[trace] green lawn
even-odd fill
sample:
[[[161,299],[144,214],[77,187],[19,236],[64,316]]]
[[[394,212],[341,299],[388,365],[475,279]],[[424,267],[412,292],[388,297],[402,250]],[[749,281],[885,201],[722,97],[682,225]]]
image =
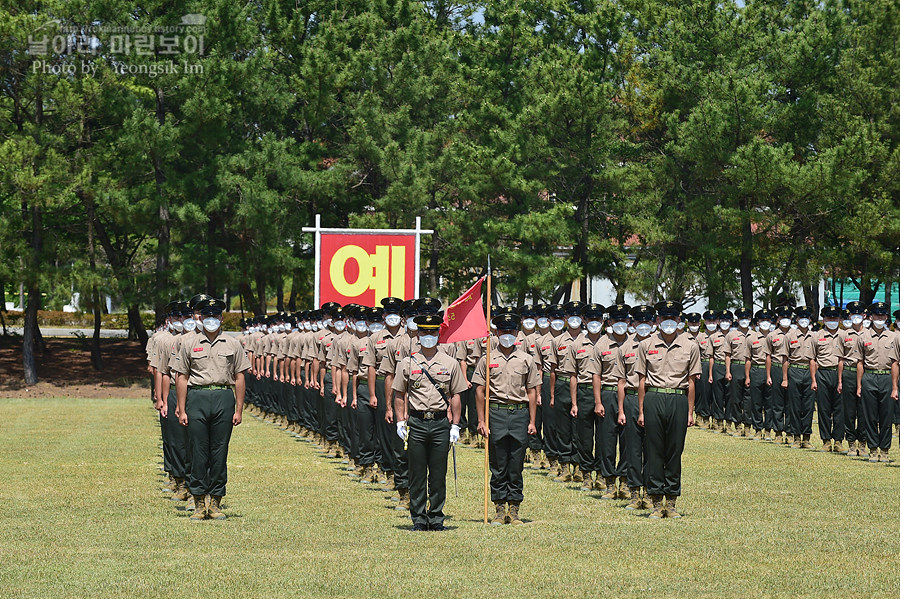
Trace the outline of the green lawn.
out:
[[[560,597],[767,596],[833,598],[894,596],[900,586],[899,468],[835,455],[799,450],[690,430],[685,457],[683,519],[655,521],[620,508],[625,502],[609,502],[552,482],[537,472],[527,473],[523,527],[482,525],[482,451],[459,448],[459,498],[450,490],[446,510],[455,529],[444,533],[411,533],[407,515],[395,511],[386,493],[351,481],[337,461],[325,459],[309,444],[248,416],[232,438],[225,522],[193,522],[161,493],[158,423],[146,400],[1,400],[0,417],[0,597],[446,597]]]

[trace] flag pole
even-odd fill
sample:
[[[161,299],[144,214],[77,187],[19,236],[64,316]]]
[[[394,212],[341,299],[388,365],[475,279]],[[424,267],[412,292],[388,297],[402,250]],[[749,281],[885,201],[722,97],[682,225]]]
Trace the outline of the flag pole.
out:
[[[484,407],[485,413],[485,428],[489,430],[490,377],[491,373],[490,365],[491,341],[490,325],[491,319],[491,300],[492,296],[491,289],[492,278],[490,262],[490,256],[488,256],[487,269],[487,319],[488,331],[486,349],[486,370],[485,403]],[[490,489],[489,448],[489,438],[485,441],[484,464],[484,524],[488,524]]]

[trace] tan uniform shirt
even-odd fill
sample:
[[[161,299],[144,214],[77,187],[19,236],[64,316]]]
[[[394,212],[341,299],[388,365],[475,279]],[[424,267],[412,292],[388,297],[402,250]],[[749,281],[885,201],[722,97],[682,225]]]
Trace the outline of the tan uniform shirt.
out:
[[[710,342],[710,336],[708,333],[700,331],[695,338],[695,340],[700,348],[701,352],[701,359],[707,361],[712,357],[712,346]]]
[[[612,374],[617,384],[619,379],[625,379],[625,383],[626,389],[633,394],[637,389],[639,378],[635,368],[637,359],[638,349],[641,342],[636,335],[629,335],[627,339],[620,345],[620,357]]]
[[[708,340],[710,346],[708,359],[710,358],[717,362],[721,362],[724,363],[725,358],[726,336],[727,335],[720,330],[718,330],[710,335]]]
[[[371,336],[374,351],[369,355],[366,356],[364,362],[367,366],[372,365],[376,367],[376,376],[383,377],[391,371],[382,371],[380,367],[384,361],[384,357],[391,351],[391,343],[400,336],[399,330],[397,335],[393,334],[386,328]]]
[[[652,335],[639,344],[635,369],[638,375],[646,377],[645,386],[650,387],[670,388],[688,390],[690,377],[699,377],[701,373],[699,346],[682,335],[677,335],[670,345],[665,342],[660,333]]]
[[[592,384],[594,367],[592,365],[594,358],[594,350],[596,343],[591,340],[587,333],[583,333],[570,347],[576,370],[577,384]],[[596,340],[598,342],[604,339],[607,335],[602,335]]]
[[[811,356],[819,368],[836,368],[841,358],[843,350],[841,343],[841,333],[838,329],[833,332],[823,328],[822,330],[813,332],[811,338]]]
[[[174,337],[169,331],[163,331],[154,335],[155,342],[152,349],[152,353],[148,353],[149,365],[159,370],[162,366],[163,361],[166,361],[174,343]]]
[[[550,364],[556,367],[557,376],[571,376],[577,374],[574,349],[580,349],[584,347],[583,333],[578,333],[573,337],[568,328],[552,341],[552,349],[547,358]]]
[[[812,333],[808,329],[805,334],[799,329],[791,329],[785,336],[785,340],[780,358],[782,363],[786,360],[791,364],[808,364],[812,357],[811,340],[812,342]]]
[[[449,407],[422,369],[426,369],[432,378],[441,386],[448,401],[456,394],[466,390],[468,386],[462,374],[459,363],[455,358],[438,351],[429,361],[421,354],[405,357],[398,363],[396,376],[394,379],[392,389],[400,393],[406,392],[410,409],[420,411],[436,411],[445,410]]]
[[[553,342],[554,338],[553,333],[549,332],[538,337],[536,341],[536,345],[538,364],[544,373],[549,373],[551,369],[550,362],[550,355],[553,350]]]
[[[184,333],[173,336],[173,341],[171,349],[168,355],[161,361],[161,365],[159,369],[162,375],[166,375],[170,376],[170,385],[175,385],[175,377],[172,368],[175,358],[179,354],[182,342],[186,336]]]
[[[745,333],[739,329],[731,329],[725,336],[724,352],[726,356],[731,356],[732,362],[746,362],[749,358],[749,353],[746,346],[746,339],[752,331],[749,330]]]
[[[862,357],[863,364],[865,371],[876,371],[889,370],[891,366],[891,357],[894,353],[895,349],[896,334],[886,328],[879,331],[872,327],[863,331],[857,340],[857,350]]]
[[[221,332],[211,342],[206,335],[195,334],[193,338],[183,338],[179,353],[175,357],[171,370],[188,376],[189,387],[209,385],[234,385],[236,375],[249,369],[250,363],[243,348],[237,340]]]
[[[769,349],[770,345],[767,339],[767,336],[757,331],[753,330],[745,337],[745,349],[753,366],[760,366],[764,367],[766,363],[766,359],[769,354]]]
[[[768,334],[767,338],[768,348],[773,364],[783,364],[787,351],[786,350],[787,336],[793,329],[785,331],[779,327]]]
[[[355,336],[346,343],[347,351],[346,368],[351,375],[358,375],[360,382],[368,382],[368,368],[370,365],[374,367],[374,359],[369,359],[370,364],[366,364],[366,359],[375,354],[372,339],[367,336],[361,337]]]
[[[522,349],[516,349],[507,356],[499,350],[491,355],[491,379],[490,402],[502,404],[523,403],[528,402],[527,389],[537,388],[541,383],[541,372],[532,356]],[[472,385],[486,386],[486,355],[479,359],[472,377]]]
[[[861,357],[858,344],[858,340],[860,336],[866,329],[862,329],[859,331],[852,328],[841,331],[842,351],[842,358],[844,362],[844,369],[855,368],[857,363]]]
[[[591,370],[591,374],[599,374],[601,379],[601,384],[616,386],[618,381],[615,375],[617,365],[621,360],[621,344],[610,334],[603,336],[592,348],[593,359],[590,366]],[[627,341],[627,336],[623,341]]]

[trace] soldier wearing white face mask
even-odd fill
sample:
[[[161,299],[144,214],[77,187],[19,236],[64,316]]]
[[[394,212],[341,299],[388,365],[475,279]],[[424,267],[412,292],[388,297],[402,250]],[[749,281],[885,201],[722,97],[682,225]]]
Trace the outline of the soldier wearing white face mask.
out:
[[[733,319],[732,313],[726,309],[717,313],[719,325],[718,331],[710,335],[711,355],[709,361],[710,378],[708,379],[711,386],[711,411],[715,424],[714,430],[721,433],[727,432],[725,417],[725,403],[729,393],[730,382],[727,376],[725,349],[727,342],[726,336],[730,330]]]
[[[843,452],[842,444],[844,436],[844,425],[843,404],[839,389],[838,366],[842,356],[841,335],[839,328],[840,311],[837,307],[827,306],[822,309],[823,329],[815,332],[812,337],[812,353],[811,370],[812,390],[815,394],[818,413],[818,422],[820,437],[823,442],[823,452]]]
[[[734,428],[734,436],[747,437],[750,429],[749,414],[745,415],[745,411],[749,413],[749,393],[746,385],[745,368],[749,355],[746,346],[746,339],[750,332],[751,311],[745,308],[741,308],[736,311],[737,327],[731,329],[726,335],[725,347],[726,379],[729,384],[729,390],[726,407],[726,419]]]
[[[890,462],[889,453],[892,441],[891,434],[894,404],[897,397],[898,354],[895,334],[888,329],[888,316],[887,307],[884,302],[873,302],[868,310],[871,320],[871,328],[863,333],[856,341],[860,360],[857,364],[857,386],[862,405],[862,412],[869,452],[869,462]]]
[[[582,490],[589,491],[595,488],[592,473],[599,470],[598,455],[600,450],[595,448],[598,441],[597,436],[601,421],[605,415],[605,409],[602,404],[596,405],[593,387],[593,349],[603,336],[603,313],[605,308],[601,305],[592,303],[582,307],[581,316],[584,322],[584,329],[581,335],[581,343],[570,344],[570,354],[575,366],[576,387],[573,402],[574,433],[573,438],[577,462],[580,466],[582,477]],[[598,476],[597,489],[603,489]]]
[[[553,349],[547,359],[556,378],[555,382],[553,402],[559,445],[559,460],[562,465],[561,476],[555,479],[559,482],[583,482],[583,475],[577,457],[573,436],[575,426],[573,419],[577,417],[577,404],[575,400],[577,385],[577,374],[572,347],[579,348],[585,343],[582,331],[582,320],[580,313],[584,304],[579,301],[569,301],[564,307],[566,322],[566,330],[552,342]]]
[[[561,467],[558,460],[559,455],[555,413],[553,400],[554,396],[555,375],[552,371],[550,364],[549,357],[553,347],[553,340],[560,335],[564,326],[564,312],[561,305],[543,305],[539,308],[537,322],[539,336],[536,341],[536,357],[542,372],[542,380],[540,388],[540,398],[542,421],[543,451],[547,461],[547,466],[551,475],[557,477],[561,476]],[[553,325],[554,321],[558,326]]]
[[[788,381],[784,374],[784,363],[786,352],[785,346],[788,333],[792,331],[793,308],[789,306],[779,306],[775,311],[778,326],[768,335],[769,362],[767,364],[767,380],[771,381],[772,406],[771,415],[771,420],[767,417],[767,427],[775,432],[774,440],[779,443],[790,444],[789,436],[786,431],[787,415],[787,393]]]
[[[713,353],[710,338],[718,329],[718,314],[714,311],[708,310],[702,315],[704,331],[697,331],[697,338],[701,351],[701,377],[696,386],[696,397],[695,408],[697,415],[697,426],[711,430],[715,429],[715,421],[712,415],[712,386],[710,382],[710,363]]]
[[[844,432],[848,445],[846,456],[868,456],[868,452],[860,406],[860,399],[857,394],[856,375],[856,366],[860,358],[857,343],[858,338],[864,331],[863,322],[865,309],[861,302],[854,301],[847,304],[846,309],[846,318],[849,322],[849,326],[845,326],[841,334],[842,348],[842,354],[838,369],[838,375],[842,399],[845,422]]]
[[[748,419],[754,431],[752,440],[763,440],[771,438],[771,430],[767,430],[767,422],[771,408],[771,382],[768,378],[767,372],[770,361],[768,335],[771,328],[772,314],[764,309],[759,311],[754,315],[758,330],[750,330],[745,339],[745,345],[748,357],[745,367],[745,386],[749,395]]]
[[[782,372],[784,379],[788,382],[787,393],[787,412],[786,427],[788,434],[793,436],[792,448],[811,449],[810,439],[814,400],[810,372],[812,357],[811,311],[806,307],[800,307],[794,312],[797,328],[790,331],[785,336],[786,340],[781,356],[783,363]]]

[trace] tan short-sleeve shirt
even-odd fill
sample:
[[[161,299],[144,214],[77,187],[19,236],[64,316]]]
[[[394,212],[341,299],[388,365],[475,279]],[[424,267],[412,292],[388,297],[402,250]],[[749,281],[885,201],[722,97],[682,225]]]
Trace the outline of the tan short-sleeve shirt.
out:
[[[491,382],[490,399],[491,403],[509,404],[514,403],[523,403],[528,401],[527,389],[536,388],[541,384],[541,373],[533,357],[522,349],[516,349],[507,356],[499,350],[491,355]],[[486,386],[486,356],[482,356],[477,364],[471,381],[473,385]]]
[[[220,332],[211,342],[205,334],[197,334],[192,337],[185,337],[182,341],[179,353],[170,369],[188,376],[188,386],[219,385],[234,385],[236,375],[249,369],[250,363],[243,348],[237,340],[230,336]]]
[[[449,407],[423,370],[427,369],[431,377],[441,386],[448,401],[456,394],[460,393],[468,388],[458,361],[445,353],[437,351],[429,361],[420,353],[405,357],[397,364],[397,372],[392,385],[393,390],[402,393],[406,392],[410,409],[421,411],[440,411]]]
[[[767,336],[757,331],[751,331],[745,338],[745,346],[751,362],[754,366],[765,366],[767,357],[769,354],[769,344]]]
[[[885,328],[880,331],[871,329],[864,330],[857,340],[858,353],[862,356],[863,365],[865,370],[889,370],[891,366],[891,357],[894,353],[894,347],[896,339],[896,334],[890,331]]]
[[[841,337],[840,331],[836,330],[832,332],[824,329],[812,333],[810,346],[812,359],[815,360],[818,367],[827,368],[836,368],[841,359],[842,352]]]
[[[617,364],[621,359],[621,344],[611,335],[605,335],[595,344],[592,351],[593,355],[593,359],[590,366],[591,370],[591,374],[599,374],[601,378],[601,385],[616,385],[618,379],[614,377]],[[627,336],[623,341],[627,341]]]
[[[678,334],[671,344],[667,344],[660,334],[654,334],[641,342],[638,348],[635,369],[638,375],[646,377],[646,386],[687,390],[690,377],[699,377],[701,373],[700,362],[700,351],[698,345]]]
[[[724,352],[726,356],[731,356],[732,361],[737,361],[746,362],[749,358],[749,354],[746,347],[746,341],[747,337],[751,331],[745,333],[739,329],[731,329],[725,336]]]

